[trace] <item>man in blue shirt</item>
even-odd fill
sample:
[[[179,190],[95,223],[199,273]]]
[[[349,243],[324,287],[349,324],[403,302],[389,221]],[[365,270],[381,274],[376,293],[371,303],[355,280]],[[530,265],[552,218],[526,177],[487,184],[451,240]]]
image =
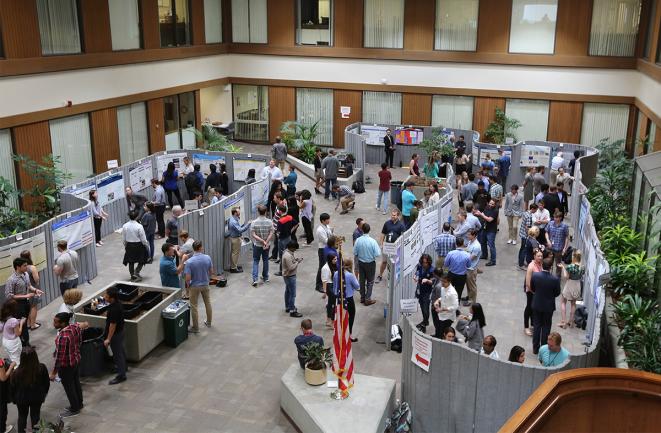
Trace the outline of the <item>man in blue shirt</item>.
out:
[[[302,335],[298,335],[294,340],[297,350],[298,354],[298,358],[301,368],[305,368],[306,360],[304,354],[304,348],[309,344],[316,343],[323,347],[324,345],[324,341],[322,337],[314,334],[312,327],[312,323],[310,319],[303,319],[301,323],[301,329]]]
[[[493,175],[493,171],[495,166],[494,162],[491,160],[491,156],[488,152],[486,155],[485,161],[482,162],[481,165],[482,170],[488,175]]]
[[[505,154],[504,150],[502,148],[498,150],[499,156],[498,162],[499,170],[500,184],[504,187],[506,184],[506,180],[509,174],[510,169],[511,165],[511,159],[509,155]]]
[[[377,301],[371,299],[376,269],[376,259],[381,255],[381,251],[377,241],[369,236],[371,228],[368,223],[363,223],[362,226],[363,235],[356,240],[354,247],[354,255],[358,263],[360,286],[361,303],[367,306],[372,305]]]
[[[562,258],[569,246],[569,226],[563,222],[564,215],[561,211],[556,211],[553,216],[554,217],[553,221],[548,224],[545,233],[547,247],[552,251],[555,264],[555,271],[557,276],[560,276],[560,272],[561,270],[559,266],[562,262]]]
[[[179,266],[176,265],[175,258],[177,254],[175,246],[166,242],[162,246],[163,255],[160,260],[159,266],[159,270],[162,286],[167,287],[180,288],[180,284],[179,275],[184,271],[184,264],[188,257],[186,254],[181,255]]]
[[[456,237],[452,234],[452,230],[450,224],[446,222],[442,227],[442,231],[440,234],[433,238],[432,242],[437,255],[436,266],[434,267],[442,269],[445,257],[447,256],[449,252],[457,248]]]
[[[545,367],[551,367],[560,365],[571,355],[565,348],[561,347],[562,338],[560,334],[556,332],[551,332],[548,337],[546,346],[545,344],[539,349],[538,358],[541,364]]]
[[[289,165],[289,174],[284,178],[283,182],[287,187],[287,197],[291,197],[295,195],[296,190],[297,174],[293,165]]]
[[[406,225],[400,220],[401,212],[397,209],[392,210],[390,219],[385,222],[382,229],[380,243],[381,248],[383,249],[384,243],[394,243],[406,230]],[[381,264],[379,274],[376,281],[378,283],[382,281],[382,277],[387,265],[387,256],[384,254]]]
[[[351,273],[353,266],[353,261],[350,259],[342,259],[342,284],[340,284],[340,271],[335,272],[333,279],[333,290],[336,297],[336,301],[340,303],[340,289],[342,289],[342,297],[344,298],[346,310],[349,316],[349,329],[351,334],[355,317],[355,303],[353,297],[355,291],[359,289],[359,284],[353,273]],[[356,342],[359,340],[352,335],[350,337],[352,342]]]
[[[241,250],[241,239],[242,235],[250,226],[250,221],[243,225],[240,224],[240,208],[236,207],[231,209],[231,216],[228,222],[229,231],[228,236],[230,238],[231,250],[231,256],[230,273],[239,273],[243,272],[243,268],[238,263]]]
[[[411,215],[411,211],[414,206],[414,201],[416,201],[416,198],[412,191],[414,183],[410,181],[404,184],[405,188],[402,192],[402,212],[404,223],[408,229],[412,224]]]
[[[203,253],[203,249],[202,242],[198,240],[193,243],[193,248],[194,254],[186,262],[184,266],[186,285],[189,289],[191,314],[192,318],[192,325],[188,331],[192,333],[199,333],[198,310],[198,299],[201,294],[205,307],[207,320],[203,323],[208,327],[211,327],[212,315],[209,287],[209,282],[210,278],[214,273],[213,265],[210,257]]]
[[[467,269],[466,285],[468,290],[468,297],[461,299],[464,306],[468,306],[472,303],[476,303],[477,293],[477,286],[476,282],[477,276],[477,269],[482,252],[482,247],[477,239],[478,231],[475,229],[471,229],[468,234],[469,242],[466,249],[470,256],[470,265]]]
[[[470,254],[463,249],[464,243],[463,238],[457,238],[456,243],[457,249],[450,251],[445,258],[443,265],[448,269],[448,276],[457,293],[459,300],[461,298],[466,282],[468,270],[472,263]]]

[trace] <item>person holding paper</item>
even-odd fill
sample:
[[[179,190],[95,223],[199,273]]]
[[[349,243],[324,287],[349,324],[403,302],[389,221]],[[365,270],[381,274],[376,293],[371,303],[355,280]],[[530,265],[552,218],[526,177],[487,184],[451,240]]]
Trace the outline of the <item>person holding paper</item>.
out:
[[[243,272],[243,268],[238,264],[241,250],[241,238],[243,233],[249,229],[250,225],[250,221],[242,225],[240,222],[240,208],[236,207],[231,209],[231,217],[228,223],[229,231],[229,235],[231,246],[231,262],[230,273],[239,273]]]
[[[452,326],[458,307],[458,302],[459,296],[452,284],[448,274],[444,274],[441,268],[434,269],[434,286],[432,292],[431,299],[433,307],[432,316],[432,320],[434,324],[435,331],[433,336],[440,339],[444,330]]]

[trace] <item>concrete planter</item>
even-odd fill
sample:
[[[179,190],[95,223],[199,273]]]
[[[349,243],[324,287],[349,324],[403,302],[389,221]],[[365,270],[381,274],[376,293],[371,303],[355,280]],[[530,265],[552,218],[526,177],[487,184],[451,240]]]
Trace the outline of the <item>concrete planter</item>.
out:
[[[291,155],[287,155],[287,162],[295,166],[298,171],[302,174],[315,181],[315,172],[313,164],[309,164]],[[351,187],[354,181],[358,180],[362,174],[362,169],[355,169],[352,176],[348,178],[338,178],[337,180],[339,185],[346,185]]]
[[[614,318],[615,314],[613,305],[613,301],[610,295],[606,295],[606,303],[604,311],[606,315],[607,328],[608,336],[607,334],[611,355],[611,359],[613,367],[627,369],[629,368],[624,350],[617,344],[620,336],[620,329]]]
[[[305,381],[310,385],[317,386],[325,384],[327,381],[327,369],[325,368],[319,370],[309,369],[306,364],[305,371]]]

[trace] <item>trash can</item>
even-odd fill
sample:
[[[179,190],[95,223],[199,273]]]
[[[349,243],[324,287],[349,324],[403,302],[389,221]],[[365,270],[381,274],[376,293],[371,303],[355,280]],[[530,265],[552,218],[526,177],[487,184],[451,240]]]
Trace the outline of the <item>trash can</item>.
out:
[[[103,343],[104,330],[101,328],[88,328],[82,331],[82,341],[80,350],[81,358],[79,365],[80,377],[95,376],[105,373],[105,362],[106,350]]]
[[[390,184],[391,188],[390,193],[390,199],[391,203],[395,205],[399,209],[401,210],[402,202],[401,191],[404,181],[391,181]]]
[[[162,315],[164,327],[164,341],[167,346],[172,347],[176,347],[188,338],[188,328],[190,320],[190,315],[189,304],[183,300],[177,300],[172,303],[162,310]]]

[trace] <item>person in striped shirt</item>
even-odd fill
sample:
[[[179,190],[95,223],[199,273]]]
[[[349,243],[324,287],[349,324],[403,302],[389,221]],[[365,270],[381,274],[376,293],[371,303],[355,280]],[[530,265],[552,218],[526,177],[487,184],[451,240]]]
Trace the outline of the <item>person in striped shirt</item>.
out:
[[[339,185],[337,184],[333,186],[333,193],[338,197],[338,201],[335,207],[336,211],[341,204],[342,210],[339,214],[346,214],[349,210],[354,208],[355,204],[355,194],[348,186],[344,185]]]

